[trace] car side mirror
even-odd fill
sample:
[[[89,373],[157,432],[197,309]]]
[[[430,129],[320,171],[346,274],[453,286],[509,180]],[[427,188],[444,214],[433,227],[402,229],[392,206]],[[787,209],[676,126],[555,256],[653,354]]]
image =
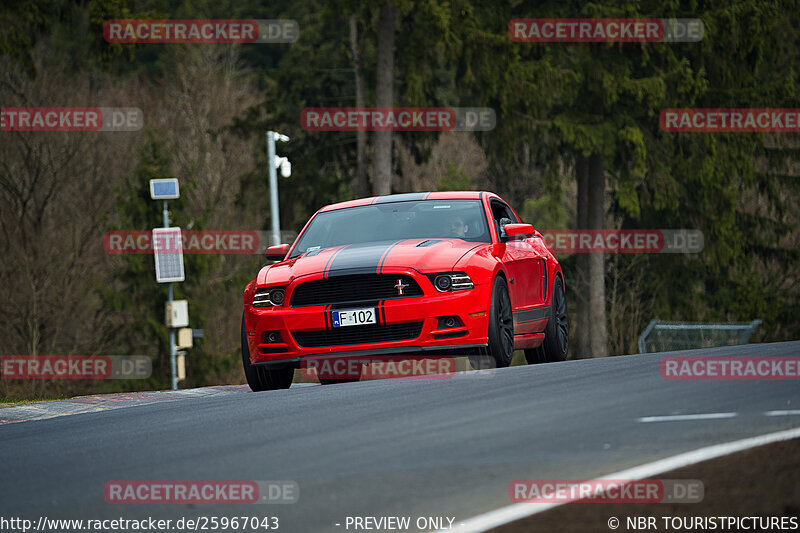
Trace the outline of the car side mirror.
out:
[[[512,220],[508,218],[504,217],[498,221],[499,235],[500,240],[506,239],[507,235],[504,229],[505,227],[506,226],[512,223]]]
[[[507,224],[502,226],[503,232],[503,236],[507,237],[524,236],[528,236],[533,235],[535,231],[533,225],[529,224]]]
[[[290,246],[289,244],[281,244],[268,247],[266,251],[265,256],[267,260],[281,261],[285,258],[289,250]]]

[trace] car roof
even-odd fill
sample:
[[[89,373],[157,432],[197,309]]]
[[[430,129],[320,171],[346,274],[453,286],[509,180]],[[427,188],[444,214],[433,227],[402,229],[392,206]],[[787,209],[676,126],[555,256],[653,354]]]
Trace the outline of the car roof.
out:
[[[407,201],[436,200],[461,199],[480,199],[484,197],[494,197],[499,198],[496,194],[486,191],[434,191],[432,192],[425,192],[398,194],[364,198],[327,205],[320,209],[319,212],[335,210],[373,204]]]

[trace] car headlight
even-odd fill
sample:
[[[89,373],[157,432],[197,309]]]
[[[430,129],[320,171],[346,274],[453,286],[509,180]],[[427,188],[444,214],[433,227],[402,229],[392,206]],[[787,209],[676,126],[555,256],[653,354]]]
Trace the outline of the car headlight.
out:
[[[435,278],[434,283],[435,286],[438,291],[442,292],[450,290],[452,283],[452,278],[448,275],[440,275]]]
[[[470,277],[465,272],[451,272],[453,273],[438,274],[431,276],[434,286],[438,292],[444,292],[471,289],[475,287]]]
[[[253,307],[265,307],[282,306],[285,298],[285,289],[282,287],[274,287],[272,288],[264,288],[256,290],[252,303]]]

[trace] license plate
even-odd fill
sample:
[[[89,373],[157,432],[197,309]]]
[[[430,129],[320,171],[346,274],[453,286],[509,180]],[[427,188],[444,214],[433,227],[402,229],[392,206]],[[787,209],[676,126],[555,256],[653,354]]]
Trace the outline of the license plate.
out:
[[[360,309],[355,309],[332,311],[332,321],[333,327],[340,327],[361,325],[372,324],[376,324],[376,308],[362,308]]]

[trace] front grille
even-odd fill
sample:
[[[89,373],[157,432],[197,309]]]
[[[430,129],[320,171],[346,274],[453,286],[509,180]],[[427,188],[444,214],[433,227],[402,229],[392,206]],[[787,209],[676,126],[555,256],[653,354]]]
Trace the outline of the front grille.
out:
[[[388,275],[367,274],[339,276],[306,282],[299,285],[294,289],[290,305],[294,307],[316,305],[322,305],[374,300],[381,300],[408,297],[423,296],[423,291],[412,277],[404,275]],[[401,279],[404,286],[402,296],[396,286]]]
[[[417,339],[421,333],[423,321],[409,323],[385,325],[351,326],[336,328],[329,330],[305,331],[292,333],[298,345],[305,348],[311,348],[341,346]]]

